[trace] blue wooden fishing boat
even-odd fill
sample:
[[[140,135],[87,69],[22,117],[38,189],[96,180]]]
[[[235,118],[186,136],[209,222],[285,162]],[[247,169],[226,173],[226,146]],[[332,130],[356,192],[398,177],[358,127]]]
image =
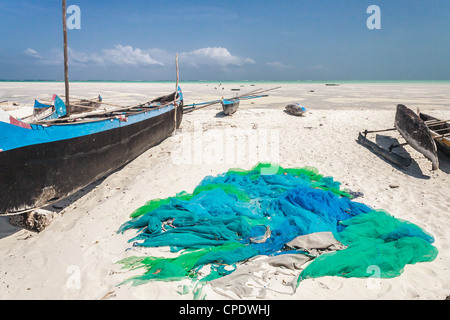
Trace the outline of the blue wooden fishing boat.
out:
[[[89,114],[82,117],[67,117],[26,123],[10,116],[10,122],[0,122],[0,214],[15,214],[27,212],[50,204],[66,197],[126,164],[153,146],[164,140],[180,126],[183,114],[183,98],[181,88],[177,85],[177,92],[134,106],[119,108],[115,110]],[[54,102],[63,109],[64,102],[58,98]]]
[[[164,140],[180,126],[183,114],[183,98],[181,89],[178,85],[178,55],[176,59],[177,80],[174,93],[135,106],[121,107],[113,110],[70,116],[78,111],[69,101],[68,56],[66,16],[66,0],[62,0],[63,15],[65,87],[65,103],[55,94],[51,106],[35,102],[35,109],[47,109],[51,111],[48,116],[23,121],[7,115],[0,115],[0,215],[20,214],[49,205],[70,195],[130,162],[148,149]],[[90,101],[81,99],[81,103]]]
[[[238,98],[234,98],[230,99],[222,99],[221,102],[223,109],[224,114],[229,115],[231,115],[235,113],[239,107],[240,101],[240,99]]]
[[[262,95],[262,93],[280,88],[281,87],[276,87],[270,89],[264,90],[260,89],[254,90],[244,95],[233,97],[235,98],[224,99],[223,96],[221,100],[215,100],[207,102],[189,104],[185,106],[185,113],[189,113],[220,103],[222,104],[224,114],[231,115],[236,112],[240,105],[240,101],[254,99],[263,97],[267,97],[269,95]]]

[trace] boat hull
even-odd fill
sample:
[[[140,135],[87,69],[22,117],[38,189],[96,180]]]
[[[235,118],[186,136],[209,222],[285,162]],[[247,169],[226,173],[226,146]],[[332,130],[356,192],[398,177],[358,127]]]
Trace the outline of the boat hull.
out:
[[[450,124],[448,123],[440,123],[442,124],[428,126],[433,137],[435,137],[435,140],[438,150],[442,151],[445,154],[450,157],[450,138],[448,137],[443,137],[443,135],[450,133]],[[425,121],[438,121],[440,120],[436,118],[426,114],[420,113],[419,115],[422,120]],[[439,133],[435,132],[438,131]]]
[[[150,148],[161,142],[173,133],[174,129],[180,126],[183,113],[182,101],[180,106],[171,110],[128,125],[119,126],[111,129],[68,139],[29,145],[6,151],[0,153],[0,214],[18,214],[51,204],[68,196],[128,163]]]
[[[432,162],[432,169],[437,170],[439,166],[439,162],[437,154],[437,147],[431,134],[423,120],[415,113],[410,109],[403,105],[398,105],[395,120],[395,127],[402,136],[408,143],[412,147],[423,155]]]
[[[222,104],[224,114],[229,115],[231,115],[235,113],[238,109],[240,104],[240,100],[238,99],[233,99],[229,100],[224,100],[221,102]]]

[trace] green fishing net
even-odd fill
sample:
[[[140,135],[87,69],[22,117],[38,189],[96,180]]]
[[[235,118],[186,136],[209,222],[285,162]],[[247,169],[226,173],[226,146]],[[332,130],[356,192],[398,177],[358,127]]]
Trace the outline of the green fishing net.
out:
[[[284,168],[270,164],[259,164],[251,170],[234,169],[215,177],[207,176],[191,194],[182,192],[171,198],[152,200],[131,214],[131,220],[122,225],[118,232],[122,233],[132,229],[137,233],[128,241],[136,247],[170,247],[173,256],[130,257],[119,261],[126,269],[143,269],[142,274],[124,281],[138,285],[152,280],[169,281],[188,279],[206,282],[231,275],[241,264],[259,256],[273,257],[280,255],[311,255],[305,250],[287,245],[292,241],[301,236],[329,231],[343,245],[344,249],[316,256],[303,270],[297,270],[299,282],[304,279],[325,276],[356,277],[372,277],[374,265],[378,268],[380,277],[394,277],[400,275],[405,265],[420,262],[432,261],[437,255],[433,237],[414,224],[397,219],[383,211],[377,211],[364,204],[354,201],[351,191],[342,189],[340,183],[329,177],[319,174],[317,169],[311,167],[299,168]]]
[[[402,273],[405,265],[434,260],[438,252],[436,248],[431,245],[433,238],[415,225],[406,221],[401,221],[382,211],[373,211],[342,222],[346,228],[337,234],[336,238],[349,247],[344,250],[338,251],[318,257],[301,273],[299,280],[307,278],[314,278],[324,276],[359,277],[360,278],[371,277],[376,271],[379,278],[390,278],[398,276]]]

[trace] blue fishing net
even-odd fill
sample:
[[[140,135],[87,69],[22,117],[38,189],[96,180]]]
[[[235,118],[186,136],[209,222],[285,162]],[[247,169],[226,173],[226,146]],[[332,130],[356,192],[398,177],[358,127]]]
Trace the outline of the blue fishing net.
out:
[[[331,178],[320,175],[316,168],[287,168],[278,167],[269,174],[264,174],[271,164],[260,164],[248,171],[236,169],[215,177],[207,176],[191,194],[184,192],[170,198],[152,200],[134,212],[131,220],[123,224],[118,231],[123,233],[133,228],[138,233],[128,241],[139,247],[169,247],[179,255],[171,258],[161,257],[131,257],[119,261],[126,269],[144,268],[143,274],[126,280],[136,285],[152,280],[172,281],[188,278],[206,281],[231,274],[237,264],[257,256],[272,256],[286,253],[305,254],[302,250],[294,250],[286,245],[297,237],[318,232],[330,232],[347,248],[332,254],[324,254],[315,259],[299,276],[299,280],[328,275],[348,277],[368,277],[372,275],[368,267],[372,265],[381,266],[381,277],[391,277],[399,275],[406,264],[433,260],[437,254],[437,249],[431,245],[433,237],[414,224],[399,220],[382,211],[376,211],[364,204],[353,201],[350,191],[341,189],[340,183]],[[210,265],[211,273],[205,277],[199,277],[199,269]]]

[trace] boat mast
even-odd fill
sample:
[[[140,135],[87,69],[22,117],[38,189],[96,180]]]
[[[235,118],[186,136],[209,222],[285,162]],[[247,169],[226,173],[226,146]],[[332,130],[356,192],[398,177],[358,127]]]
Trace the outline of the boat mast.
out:
[[[176,131],[178,118],[177,113],[178,115],[177,107],[178,109],[177,100],[178,92],[179,78],[178,59],[178,54],[177,52],[175,61],[176,67],[176,86],[175,91],[173,105],[174,103],[174,131]]]
[[[67,32],[66,11],[66,0],[62,0],[63,20],[64,45],[64,62],[65,84],[65,96],[66,112],[66,116],[70,116],[69,94],[69,87],[68,66],[68,58],[67,37]]]
[[[179,80],[179,76],[178,59],[178,52],[176,55],[176,87],[175,91],[176,93],[175,97],[177,96],[178,90]],[[176,101],[176,98],[175,99]]]

